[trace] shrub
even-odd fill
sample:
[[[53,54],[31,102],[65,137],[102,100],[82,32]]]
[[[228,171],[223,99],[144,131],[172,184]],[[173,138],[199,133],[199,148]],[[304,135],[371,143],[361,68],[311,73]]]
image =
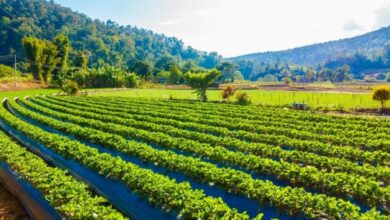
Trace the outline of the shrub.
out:
[[[62,90],[69,95],[75,95],[79,92],[79,88],[77,83],[76,82],[71,80],[67,80],[62,86]]]
[[[133,88],[137,87],[138,77],[135,73],[128,73],[125,78],[126,84],[125,86],[128,88]]]
[[[251,103],[251,101],[249,95],[245,92],[241,92],[237,94],[236,97],[237,103],[240,105],[247,105]]]
[[[0,77],[2,77],[13,76],[14,74],[14,68],[12,68],[12,67],[0,64]],[[19,71],[16,72],[17,76],[21,75]]]
[[[222,94],[221,92],[222,99],[228,101],[230,97],[234,95],[236,91],[236,89],[235,88],[231,86],[227,86],[224,90],[223,88]]]

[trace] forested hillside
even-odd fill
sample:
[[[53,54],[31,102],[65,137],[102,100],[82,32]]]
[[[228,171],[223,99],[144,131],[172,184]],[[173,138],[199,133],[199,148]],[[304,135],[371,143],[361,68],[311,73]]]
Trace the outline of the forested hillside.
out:
[[[385,45],[390,44],[390,27],[385,27],[378,30],[362,35],[356,37],[333,41],[301,47],[287,50],[272,52],[254,53],[231,58],[233,60],[243,60],[259,62],[272,63],[278,62],[308,66],[313,66],[325,63],[326,61],[335,59],[339,57],[345,57],[352,56],[357,53],[370,57],[375,57],[381,54]]]
[[[169,69],[170,64],[174,63],[177,64],[182,62],[191,60],[201,66],[208,68],[212,68],[218,63],[221,58],[217,53],[208,53],[196,50],[191,47],[186,47],[182,41],[176,38],[154,33],[152,31],[132,26],[121,26],[112,21],[106,21],[94,20],[83,14],[75,12],[68,8],[63,7],[53,1],[39,0],[0,0],[0,24],[1,28],[0,35],[0,55],[7,55],[15,53],[19,56],[24,56],[22,45],[22,38],[26,35],[51,40],[58,34],[62,34],[70,38],[72,47],[76,51],[83,51],[89,53],[89,65],[105,63],[117,66],[124,69],[133,67],[138,60],[144,62],[156,69]]]

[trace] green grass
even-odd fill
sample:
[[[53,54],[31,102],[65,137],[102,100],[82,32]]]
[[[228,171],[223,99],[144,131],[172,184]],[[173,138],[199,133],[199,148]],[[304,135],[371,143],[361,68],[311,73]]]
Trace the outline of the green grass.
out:
[[[312,107],[317,107],[333,109],[341,109],[339,108],[349,109],[358,107],[363,108],[377,108],[381,105],[371,99],[371,94],[347,93],[312,92],[282,91],[249,90],[246,90],[254,104],[273,105],[290,105],[294,102],[303,102]],[[196,99],[196,97],[192,90],[176,90],[154,89],[131,89],[127,90],[123,90],[109,91],[97,90],[97,93],[90,91],[89,95],[96,96],[121,96],[137,98],[152,98],[167,99],[171,96],[175,99]],[[220,90],[208,90],[208,96],[210,101],[216,101],[220,100]],[[390,100],[386,106],[390,108]]]
[[[307,103],[312,107],[318,107],[332,109],[342,108],[347,109],[358,107],[365,108],[379,108],[380,104],[372,100],[370,94],[361,94],[314,92],[273,91],[256,90],[246,90],[254,104],[272,105],[276,105],[280,106],[285,105],[290,105],[294,102],[302,102]],[[175,99],[196,99],[196,97],[192,90],[145,89],[96,89],[88,90],[90,96],[122,96],[136,98],[150,98],[167,99],[171,96]],[[6,97],[12,98],[17,96],[22,97],[29,95],[46,94],[51,94],[59,92],[59,89],[30,89],[32,90],[12,91],[0,92],[0,98],[2,99]],[[210,101],[216,101],[220,100],[220,90],[208,90],[208,96]],[[390,106],[390,100],[386,106],[388,109]]]
[[[6,97],[11,98],[18,97],[22,97],[30,95],[47,95],[60,92],[59,91],[59,89],[29,89],[29,90],[11,91],[4,91],[0,92],[0,98],[1,100]]]

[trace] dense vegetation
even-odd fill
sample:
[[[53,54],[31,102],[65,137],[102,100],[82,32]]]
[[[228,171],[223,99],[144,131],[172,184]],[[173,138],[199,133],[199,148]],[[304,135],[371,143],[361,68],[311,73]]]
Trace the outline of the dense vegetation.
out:
[[[176,38],[154,33],[152,31],[130,26],[121,26],[114,22],[109,20],[105,22],[91,19],[85,15],[74,12],[70,8],[65,8],[51,1],[41,0],[2,0],[0,3],[0,25],[2,29],[0,36],[1,41],[0,54],[11,54],[16,53],[18,56],[25,57],[22,47],[22,39],[24,35],[28,35],[47,40],[51,40],[60,34],[68,36],[75,51],[83,51],[87,54],[90,66],[99,65],[104,63],[116,66],[125,70],[134,70],[140,65],[151,65],[151,72],[157,72],[161,70],[168,70],[171,64],[184,64],[188,61],[192,61],[201,66],[207,68],[211,68],[215,66],[221,58],[217,53],[208,53],[196,50],[191,47],[185,47],[183,42]],[[69,60],[76,61],[78,54],[75,52],[69,56]]]

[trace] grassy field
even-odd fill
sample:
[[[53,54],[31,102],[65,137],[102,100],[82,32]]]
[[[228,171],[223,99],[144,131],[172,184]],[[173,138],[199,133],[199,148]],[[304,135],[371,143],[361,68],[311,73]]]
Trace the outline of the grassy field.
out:
[[[11,91],[4,91],[0,92],[0,99],[2,99],[6,97],[12,98],[15,97],[22,97],[30,95],[46,95],[56,93],[60,92],[59,91],[59,89],[29,89],[29,90]]]
[[[340,93],[318,92],[277,91],[255,90],[246,90],[254,104],[273,105],[289,105],[295,102],[307,103],[312,107],[319,107],[333,109],[342,108],[347,109],[359,107],[362,108],[377,108],[381,105],[371,99],[371,94],[355,93]],[[192,90],[175,90],[153,89],[132,89],[130,90],[102,91],[94,92],[90,91],[90,95],[95,96],[121,96],[137,98],[154,98],[167,99],[171,97],[175,99],[196,99],[196,96]],[[208,93],[209,100],[214,101],[220,100],[220,90],[209,90]],[[388,102],[386,107],[390,107],[390,102]]]
[[[341,93],[319,92],[283,91],[250,90],[246,90],[254,104],[273,105],[283,106],[284,105],[290,105],[294,102],[303,102],[314,108],[318,107],[332,109],[349,109],[358,107],[363,108],[377,108],[380,106],[378,102],[373,101],[370,94],[356,93]],[[193,90],[180,90],[158,89],[97,89],[88,90],[89,96],[120,96],[136,98],[167,99],[171,97],[175,99],[197,99],[196,94],[193,93]],[[30,90],[12,91],[0,92],[0,98],[17,96],[21,97],[29,95],[42,94],[52,94],[60,91],[57,89],[32,89]],[[220,96],[221,90],[208,90],[208,96],[210,101],[217,101],[221,100]],[[386,107],[390,108],[390,102],[388,102]]]

